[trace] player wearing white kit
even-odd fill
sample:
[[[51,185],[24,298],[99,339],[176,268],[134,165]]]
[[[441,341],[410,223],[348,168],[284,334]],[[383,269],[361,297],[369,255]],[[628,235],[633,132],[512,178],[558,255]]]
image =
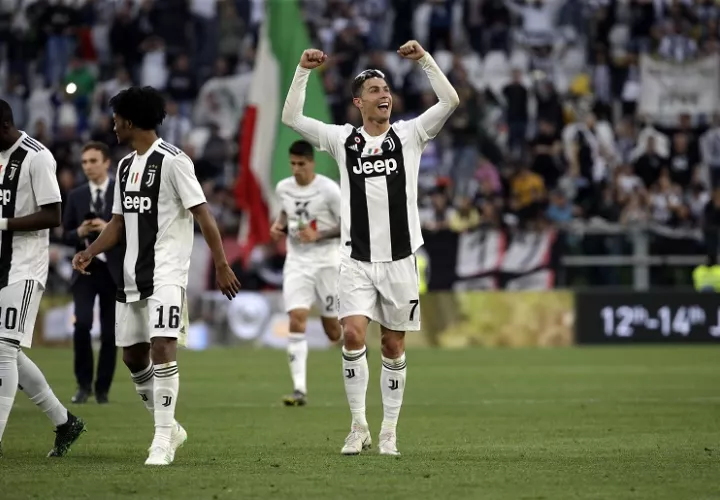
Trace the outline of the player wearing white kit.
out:
[[[289,318],[290,333],[287,352],[295,392],[283,399],[286,406],[301,406],[306,404],[307,386],[307,365],[308,347],[305,335],[307,319],[312,305],[316,302],[320,310],[324,331],[332,342],[338,341],[341,335],[335,302],[339,261],[340,213],[340,189],[337,183],[327,177],[314,173],[314,151],[312,145],[305,141],[296,141],[288,148],[293,176],[283,180],[276,186],[276,193],[282,207],[277,219],[271,228],[271,236],[278,240],[284,234],[288,235],[287,252],[283,276],[283,299]]]
[[[12,109],[6,101],[0,99],[0,417],[0,443],[3,436],[18,387],[27,394],[34,403],[44,411],[56,427],[55,445],[48,456],[63,457],[85,429],[84,422],[67,411],[54,394],[41,371],[20,349],[31,347],[35,322],[48,274],[49,242],[49,229],[61,225],[61,196],[56,175],[56,163],[51,153],[40,143],[15,127]]]
[[[304,52],[290,88],[282,114],[283,123],[293,128],[314,146],[331,154],[337,161],[341,176],[342,207],[341,214],[341,262],[338,285],[339,316],[344,331],[343,368],[346,392],[352,416],[351,430],[342,449],[343,454],[354,455],[369,447],[371,442],[365,409],[368,374],[365,339],[368,324],[371,319],[380,324],[382,337],[381,389],[384,413],[379,440],[380,454],[397,455],[396,428],[404,391],[406,375],[404,332],[420,330],[418,276],[414,253],[423,244],[417,204],[417,187],[420,157],[428,141],[435,137],[459,103],[458,95],[430,55],[415,41],[409,41],[397,50],[401,56],[418,62],[427,75],[439,101],[416,119],[390,124],[392,97],[383,73],[377,70],[365,70],[355,78],[352,85],[353,103],[361,111],[363,126],[357,129],[351,125],[329,125],[302,115],[309,71],[318,67],[328,58],[322,51],[311,49]]]
[[[212,254],[215,265],[218,288],[230,299],[239,291],[239,284],[225,257],[220,234],[208,208],[203,191],[195,175],[193,162],[183,152],[159,138],[155,132],[165,118],[165,102],[161,95],[151,87],[130,87],[109,100],[114,113],[115,131],[119,142],[129,144],[135,151],[120,161],[115,186],[113,217],[99,236],[88,248],[74,256],[73,267],[83,273],[94,256],[105,252],[120,242],[125,234],[122,281],[118,284],[116,318],[116,344],[123,349],[123,360],[130,370],[137,392],[154,418],[155,432],[145,465],[168,465],[173,462],[176,450],[187,440],[187,432],[174,420],[179,387],[179,374],[177,360],[177,345],[184,345],[188,324],[185,293],[194,235],[193,216],[198,223]]]

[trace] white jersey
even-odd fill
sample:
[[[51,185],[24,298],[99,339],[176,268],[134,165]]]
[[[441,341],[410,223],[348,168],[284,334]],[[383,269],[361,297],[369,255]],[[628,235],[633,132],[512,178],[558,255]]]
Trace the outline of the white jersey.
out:
[[[344,201],[341,214],[341,247],[345,253],[354,259],[369,262],[383,262],[401,260],[414,253],[423,243],[417,200],[419,164],[422,152],[429,139],[416,120],[394,122],[386,133],[376,137],[368,135],[362,128],[356,128],[348,124],[341,126],[334,125],[322,127],[319,136],[320,149],[331,154],[338,163],[341,176],[341,196]]]
[[[194,235],[193,217],[189,209],[206,202],[202,188],[195,175],[194,166],[190,158],[177,148],[159,138],[144,155],[132,153],[120,161],[115,186],[113,213],[124,217],[126,239],[122,279],[118,286],[117,301],[122,302],[132,302],[148,298],[159,287],[165,285],[175,285],[186,288]]]
[[[341,200],[340,188],[337,183],[325,176],[316,173],[314,180],[306,186],[300,186],[292,176],[279,182],[276,188],[276,194],[281,203],[282,210],[287,214],[288,228],[287,252],[286,263],[290,265],[298,264],[304,266],[325,267],[330,266],[336,268],[339,264],[339,238],[332,238],[321,240],[311,243],[303,243],[297,237],[298,231],[307,225],[318,231],[328,231],[340,226]]]
[[[350,125],[329,125],[303,115],[305,92],[310,73],[308,69],[297,66],[282,112],[282,122],[291,127],[315,147],[330,153],[337,162],[341,176],[341,190],[343,203],[341,213],[341,248],[344,254],[355,260],[369,262],[387,262],[403,260],[413,254],[423,243],[417,203],[417,189],[420,157],[428,142],[437,135],[448,118],[459,104],[459,97],[430,54],[426,53],[417,62],[425,71],[439,101],[413,120],[394,122],[384,134],[374,137],[369,135],[361,128],[357,129]]]
[[[56,163],[52,154],[41,143],[22,132],[21,136],[15,144],[7,150],[0,152],[0,183],[2,188],[0,192],[1,211],[0,217],[8,219],[22,217],[38,212],[41,206],[61,202],[61,195],[56,174]],[[34,231],[0,231],[0,289],[17,282],[27,280],[34,280],[45,286],[48,273],[49,245],[49,229]]]

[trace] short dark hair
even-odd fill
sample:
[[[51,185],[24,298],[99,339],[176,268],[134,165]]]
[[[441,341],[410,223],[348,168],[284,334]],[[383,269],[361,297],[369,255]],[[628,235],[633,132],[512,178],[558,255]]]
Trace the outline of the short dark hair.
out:
[[[360,96],[362,91],[363,84],[369,79],[374,78],[380,78],[387,81],[385,75],[382,71],[375,69],[367,69],[356,76],[353,80],[351,86],[352,95],[354,98]]]
[[[104,160],[108,160],[110,157],[110,150],[108,146],[104,143],[97,141],[90,141],[84,145],[82,149],[82,153],[91,150],[95,150],[100,151]]]
[[[14,127],[14,118],[11,106],[7,101],[0,99],[0,126],[7,124]]]
[[[307,158],[311,160],[314,159],[314,149],[312,145],[308,142],[304,140],[299,140],[294,142],[293,142],[289,148],[289,154],[292,155],[299,156]]]
[[[159,125],[161,125],[166,115],[165,105],[165,101],[161,93],[152,87],[146,86],[141,88],[134,86],[120,92],[109,100],[109,105],[116,114],[129,121],[136,127],[143,130],[156,130]]]

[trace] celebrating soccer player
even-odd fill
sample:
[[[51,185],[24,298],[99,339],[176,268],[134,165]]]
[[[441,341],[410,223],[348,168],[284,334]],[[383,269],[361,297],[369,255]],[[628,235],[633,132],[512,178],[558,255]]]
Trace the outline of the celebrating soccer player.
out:
[[[55,444],[48,456],[63,457],[85,429],[84,422],[67,411],[50,388],[43,374],[31,359],[19,349],[31,347],[35,323],[48,274],[49,242],[49,228],[59,227],[61,220],[61,196],[56,174],[56,163],[52,154],[39,142],[16,128],[11,107],[6,101],[0,99],[0,243],[0,442],[6,427],[18,387],[48,416],[56,427]]]
[[[317,302],[321,312],[323,327],[329,339],[334,342],[340,339],[340,326],[337,319],[336,292],[339,257],[338,249],[340,233],[340,188],[332,179],[314,172],[314,151],[312,145],[305,141],[296,141],[289,149],[290,160],[293,176],[278,182],[276,193],[282,204],[281,212],[271,228],[272,238],[279,239],[284,233],[288,234],[287,255],[283,272],[283,295],[285,307],[289,315],[290,333],[287,351],[294,388],[294,393],[283,400],[287,406],[301,406],[306,404],[306,370],[308,350],[305,332],[308,315],[313,303]]]
[[[299,133],[315,147],[332,155],[338,163],[341,177],[341,259],[338,284],[339,315],[344,333],[342,354],[345,387],[353,423],[341,452],[353,456],[370,447],[371,439],[365,411],[368,379],[365,339],[368,321],[376,321],[381,325],[382,343],[381,389],[384,413],[379,439],[379,452],[386,455],[398,455],[396,431],[406,381],[405,332],[420,330],[418,280],[415,253],[423,243],[417,204],[417,186],[420,158],[425,145],[435,137],[459,103],[458,95],[430,55],[415,41],[409,41],[398,49],[400,56],[416,61],[426,73],[439,101],[416,119],[391,123],[392,96],[384,74],[374,69],[363,70],[352,82],[352,101],[362,114],[363,126],[357,129],[350,125],[329,125],[303,115],[305,91],[310,71],[322,65],[328,57],[322,51],[311,49],[304,51],[292,82],[282,113],[282,121]]]
[[[166,116],[164,98],[152,87],[130,87],[109,100],[114,113],[115,131],[119,142],[129,144],[135,151],[120,161],[115,186],[113,217],[97,239],[85,250],[75,255],[72,266],[83,273],[93,257],[108,250],[125,238],[122,279],[118,286],[116,321],[116,344],[123,349],[123,360],[129,369],[137,392],[154,418],[155,433],[145,465],[167,465],[173,462],[176,450],[187,440],[187,433],[174,418],[179,388],[179,375],[176,356],[178,343],[184,345],[188,324],[185,292],[193,243],[193,215],[197,221],[214,259],[218,287],[230,300],[240,290],[239,282],[227,262],[216,223],[208,208],[203,191],[196,177],[192,160],[178,148],[163,141],[155,132]]]

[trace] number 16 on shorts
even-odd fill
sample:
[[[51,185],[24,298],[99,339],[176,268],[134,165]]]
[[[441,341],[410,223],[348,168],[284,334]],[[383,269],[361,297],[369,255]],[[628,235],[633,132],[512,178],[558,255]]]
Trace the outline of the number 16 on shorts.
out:
[[[172,330],[174,331],[180,328],[181,324],[181,310],[179,306],[173,305],[157,305],[154,309],[151,319],[155,321],[153,328],[154,332]]]

